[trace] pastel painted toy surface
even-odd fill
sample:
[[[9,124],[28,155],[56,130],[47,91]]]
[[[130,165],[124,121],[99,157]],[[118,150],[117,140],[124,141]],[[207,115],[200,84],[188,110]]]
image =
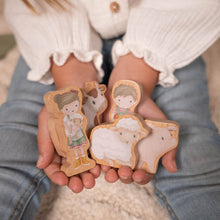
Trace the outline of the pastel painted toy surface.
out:
[[[96,127],[92,130],[90,138],[91,142],[90,152],[92,156],[96,161],[97,163],[114,167],[118,168],[124,165],[129,166],[134,170],[138,158],[136,146],[137,142],[149,134],[150,130],[147,126],[143,126],[141,119],[133,115],[123,115],[115,120],[113,124],[103,124]]]
[[[87,127],[87,131],[92,131],[90,130],[96,126],[96,125],[100,124],[100,115],[104,112],[108,105],[107,100],[104,94],[106,91],[106,86],[104,85],[99,85],[97,82],[93,81],[91,82],[86,82],[84,87],[82,91],[83,91],[83,107],[82,105],[83,110],[88,122]]]
[[[76,87],[69,87],[64,89],[47,93],[44,97],[45,104],[47,109],[50,114],[50,117],[48,125],[49,131],[54,145],[58,154],[63,157],[63,163],[60,169],[68,176],[72,176],[90,169],[95,166],[95,161],[89,158],[87,152],[90,144],[85,131],[87,124],[87,120],[85,116],[81,111],[82,105],[82,95],[81,90]]]
[[[139,160],[136,168],[145,170],[146,171],[150,173],[155,173],[157,169],[159,159],[166,153],[171,150],[177,147],[178,143],[179,128],[179,124],[177,122],[166,120],[157,121],[155,120],[145,120],[145,122],[150,128],[151,126],[151,132],[148,137],[145,138],[138,142],[137,147],[139,155]]]
[[[109,118],[111,122],[112,121],[120,116],[125,114],[134,113],[136,107],[139,103],[142,95],[142,87],[137,83],[133,81],[129,80],[120,80],[114,84],[112,91],[112,99],[114,102],[109,114]]]

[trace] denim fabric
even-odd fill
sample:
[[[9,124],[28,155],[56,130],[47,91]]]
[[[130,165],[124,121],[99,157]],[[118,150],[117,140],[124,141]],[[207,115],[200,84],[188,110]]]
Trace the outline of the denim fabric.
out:
[[[0,107],[0,189],[0,220],[17,219],[33,219],[39,209],[40,203],[40,196],[48,191],[50,187],[50,182],[44,173],[44,172],[35,167],[38,158],[37,137],[37,117],[43,105],[43,95],[48,91],[54,89],[54,86],[46,86],[39,83],[30,82],[26,80],[26,76],[29,69],[22,58],[20,58],[15,71],[9,91],[7,101]]]
[[[168,210],[172,219],[213,219],[220,219],[220,168],[219,154],[220,138],[216,129],[210,118],[207,85],[205,74],[205,66],[201,58],[199,58],[186,67],[175,72],[180,81],[176,87],[168,88],[156,87],[152,98],[167,116],[171,120],[175,120],[180,123],[180,142],[177,155],[178,172],[174,174],[169,173],[160,165],[157,173],[152,181],[156,192],[162,203]],[[43,95],[48,91],[55,89],[54,85],[48,86],[26,80],[26,76],[29,69],[24,60],[20,58],[17,65],[12,81],[6,103],[1,106],[0,111],[0,213],[0,220],[17,219],[34,219],[40,205],[40,196],[48,191],[50,187],[50,182],[43,172],[35,167],[38,156],[37,141],[37,117],[43,105]],[[113,66],[110,59],[111,48],[115,40],[103,40],[104,68],[105,72],[109,75]],[[108,80],[108,75],[104,80],[106,84]]]
[[[177,156],[177,162],[178,172],[174,174],[169,173],[161,165],[152,182],[155,187],[155,191],[161,200],[168,209],[173,219],[196,220],[215,220],[220,219],[220,136],[215,126],[212,122],[209,110],[209,99],[205,69],[205,65],[202,59],[198,58],[192,63],[184,68],[176,71],[175,74],[178,78],[180,82],[176,87],[168,88],[157,87],[153,94],[153,99],[170,120],[175,120],[181,125],[180,129],[179,142]]]

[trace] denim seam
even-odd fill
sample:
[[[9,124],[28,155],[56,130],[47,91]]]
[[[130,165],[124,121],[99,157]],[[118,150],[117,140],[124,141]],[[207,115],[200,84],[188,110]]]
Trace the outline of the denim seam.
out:
[[[42,172],[41,170],[35,174],[32,179],[32,180],[24,192],[21,196],[20,198],[16,204],[16,205],[10,217],[8,218],[11,220],[12,220],[13,217],[19,205],[19,204],[25,196],[25,195],[34,184],[36,177],[38,177],[39,174],[39,180],[37,180],[38,183],[42,182],[40,181],[45,177],[45,173],[41,178],[41,175],[40,175]],[[23,212],[24,208],[27,204],[27,200],[28,202],[32,196],[34,191],[36,191],[36,190],[38,186],[38,184],[36,184],[36,185],[31,192],[25,201],[21,208],[21,210],[18,214],[19,218],[18,218],[19,220]]]
[[[157,185],[157,179],[155,175],[152,181],[153,187],[154,185],[154,190],[157,192],[158,196],[158,197],[164,204],[166,206],[169,213],[172,218],[172,219],[176,220],[180,220],[179,219],[176,214],[175,212],[169,203],[165,195],[157,188],[156,183]]]

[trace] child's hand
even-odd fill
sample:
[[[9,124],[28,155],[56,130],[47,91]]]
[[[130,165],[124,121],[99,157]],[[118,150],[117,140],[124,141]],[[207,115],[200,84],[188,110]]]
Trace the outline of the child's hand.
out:
[[[139,184],[145,184],[151,181],[153,177],[153,174],[146,173],[146,172],[141,170],[137,170],[133,172],[129,167],[122,167],[117,170],[118,169],[113,169],[107,166],[102,166],[102,169],[105,173],[105,179],[109,182],[114,182],[118,180],[119,179],[124,183],[130,183],[134,181]],[[139,106],[136,111],[145,118],[152,118],[163,119],[167,119],[166,117],[156,105],[150,98],[146,98]],[[177,170],[175,159],[176,155],[176,149],[174,149],[165,154],[162,158],[162,163],[165,168],[170,172],[176,172]]]
[[[100,166],[97,165],[96,167],[87,172],[82,173],[78,175],[72,177],[68,177],[60,170],[62,159],[56,152],[53,144],[49,134],[48,126],[49,114],[44,106],[41,111],[38,118],[38,139],[39,157],[37,165],[38,168],[43,169],[52,182],[62,186],[67,185],[73,192],[78,193],[82,191],[84,187],[88,189],[92,188],[95,184],[95,180],[100,174]]]
[[[37,167],[44,170],[46,174],[51,180],[53,182],[59,185],[67,185],[72,191],[77,193],[82,191],[84,187],[90,189],[95,185],[95,180],[100,174],[100,166],[97,166],[89,171],[80,174],[69,178],[63,173],[60,169],[62,163],[62,159],[56,152],[54,146],[50,137],[48,127],[48,123],[49,115],[45,107],[43,107],[39,115],[38,120],[38,137],[39,159],[37,165]],[[86,62],[80,62],[77,58],[72,55],[70,55],[65,64],[61,66],[57,66],[51,59],[51,72],[53,76],[56,87],[58,89],[68,86],[74,85],[79,87],[79,88],[83,87],[86,81],[97,81],[97,73],[95,68],[92,62],[84,63]]]
[[[111,89],[115,82],[119,80],[133,80],[139,83],[143,86],[143,98],[141,102],[137,107],[137,111],[143,118],[166,119],[166,117],[153,101],[151,98],[152,93],[156,84],[157,84],[159,72],[153,69],[149,66],[141,59],[135,57],[131,54],[130,54],[120,57],[111,75],[109,82],[108,91],[107,95],[109,100],[109,107],[107,111],[104,116],[104,120],[108,122],[108,113],[111,107],[112,102],[111,97]],[[107,166],[102,166],[102,169],[105,173],[105,179],[109,182],[114,182],[120,179],[124,183],[130,183],[134,181],[139,184],[145,184],[149,182],[153,178],[153,174],[147,173],[141,170],[132,171],[129,167],[122,167],[118,169],[113,169]],[[162,163],[165,168],[170,172],[176,172],[177,170],[175,159],[176,157],[176,149],[175,149],[165,154],[162,158]]]

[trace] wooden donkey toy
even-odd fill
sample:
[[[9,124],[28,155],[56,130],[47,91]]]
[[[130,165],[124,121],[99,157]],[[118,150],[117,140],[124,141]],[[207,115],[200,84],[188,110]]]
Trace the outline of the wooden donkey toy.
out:
[[[87,127],[87,133],[91,133],[89,132],[97,125],[101,123],[100,117],[103,112],[104,112],[108,105],[107,100],[104,94],[105,94],[106,90],[107,89],[105,85],[101,84],[101,85],[94,81],[90,82],[86,82],[84,88],[82,89],[83,93],[83,107],[82,105],[83,110],[88,122]]]

